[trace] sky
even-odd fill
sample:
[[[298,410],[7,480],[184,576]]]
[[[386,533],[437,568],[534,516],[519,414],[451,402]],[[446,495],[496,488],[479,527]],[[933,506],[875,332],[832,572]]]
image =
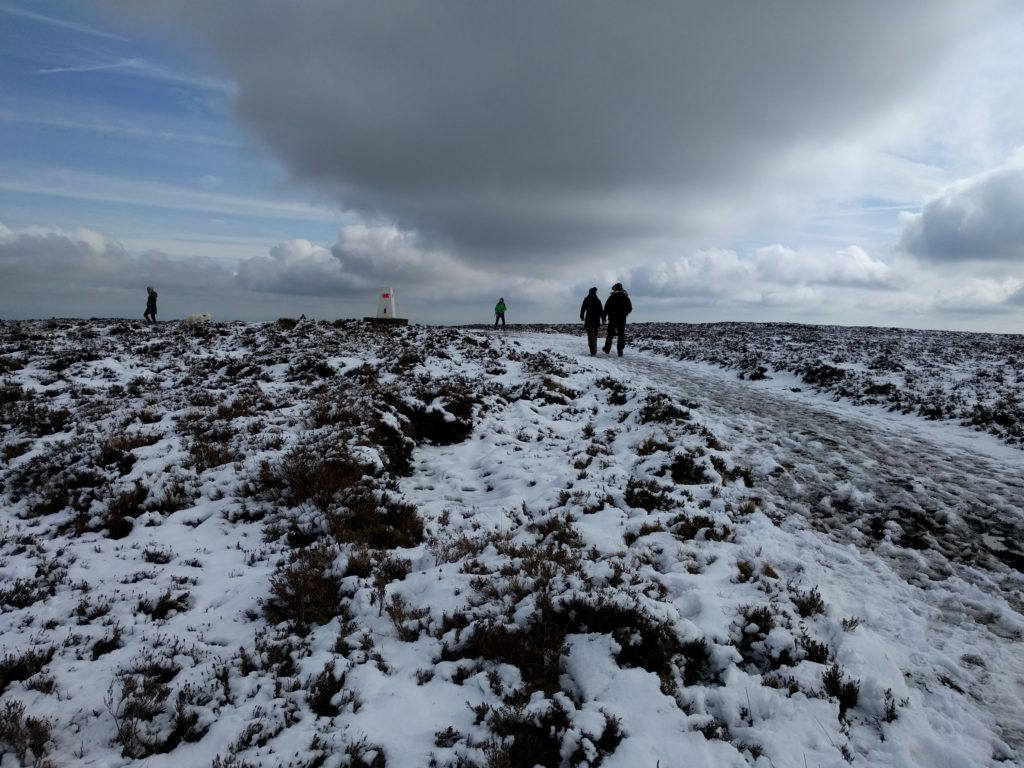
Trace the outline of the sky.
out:
[[[157,0],[0,0],[0,319],[63,316],[142,317],[148,284],[158,290],[160,320],[206,311],[219,320],[306,316],[328,319],[374,314],[379,289],[393,287],[399,315],[421,323],[490,322],[497,297],[505,298],[509,323],[572,321],[588,288],[623,283],[634,301],[633,321],[772,321],[1022,332],[1024,315],[1024,6],[1007,0],[830,2],[787,0],[773,3],[653,0],[642,5],[606,0],[403,3]]]

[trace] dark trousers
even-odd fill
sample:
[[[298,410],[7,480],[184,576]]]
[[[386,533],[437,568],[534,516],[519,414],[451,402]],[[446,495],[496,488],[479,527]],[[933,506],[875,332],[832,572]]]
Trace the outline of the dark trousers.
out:
[[[597,342],[599,330],[599,325],[586,325],[586,330],[589,349],[591,355],[596,355],[597,351]]]
[[[494,324],[494,328],[498,328],[499,320],[503,329],[506,327],[505,321],[505,317],[504,313],[496,313],[495,323]]]
[[[609,319],[606,339],[604,345],[604,352],[609,353],[611,349],[613,338],[617,337],[617,352],[621,355],[624,349],[626,341],[625,338],[625,328],[626,322],[624,318],[620,320],[615,320]]]

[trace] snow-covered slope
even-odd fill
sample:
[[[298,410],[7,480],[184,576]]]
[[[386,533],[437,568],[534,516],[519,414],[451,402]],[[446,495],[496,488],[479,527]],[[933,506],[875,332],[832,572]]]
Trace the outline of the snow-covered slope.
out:
[[[728,340],[739,329],[685,326],[640,326],[625,358],[589,357],[576,329],[376,328],[356,322],[144,326],[99,320],[0,323],[0,516],[0,740],[11,764],[193,766],[794,766],[975,766],[1024,764],[1024,695],[1021,452],[1009,417],[990,434],[956,422],[967,381],[979,391],[989,359],[1017,337],[929,336],[946,351],[942,367],[893,346],[892,331],[742,325],[743,346]],[[900,392],[930,392],[945,418],[834,389],[841,376],[794,358],[792,339],[811,337],[798,358],[852,371],[885,353],[903,377]],[[1020,365],[1003,357],[998,392],[984,400],[1011,415],[1021,402]]]

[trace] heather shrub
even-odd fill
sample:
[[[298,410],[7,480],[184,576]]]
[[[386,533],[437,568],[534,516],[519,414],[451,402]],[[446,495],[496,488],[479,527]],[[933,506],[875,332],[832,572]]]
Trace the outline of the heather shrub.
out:
[[[20,765],[36,768],[53,768],[53,764],[46,756],[52,741],[53,724],[49,720],[25,714],[25,704],[18,701],[6,701],[0,711],[0,753],[12,752]]]
[[[690,420],[689,410],[675,403],[667,396],[661,393],[649,393],[639,413],[641,423],[671,423]]]
[[[327,513],[326,520],[328,531],[338,542],[361,544],[377,549],[389,549],[415,546],[424,540],[424,524],[415,506],[392,498],[385,490],[376,489],[363,482],[342,496],[338,506]]]
[[[832,698],[836,699],[839,705],[839,720],[845,720],[847,712],[857,704],[860,690],[860,682],[856,680],[847,680],[838,664],[832,664],[822,675],[822,681],[825,693]]]
[[[20,653],[14,654],[5,653],[0,662],[0,695],[13,683],[24,681],[37,674],[49,664],[55,654],[56,648],[52,646],[44,649],[30,648]]]
[[[263,614],[272,625],[288,621],[300,634],[305,634],[311,626],[325,624],[335,617],[343,614],[342,599],[340,592],[340,578],[335,572],[334,564],[339,552],[335,546],[318,544],[293,551],[286,562],[279,567],[271,579],[270,594],[262,603]]]
[[[706,474],[704,466],[697,461],[697,457],[688,453],[675,456],[667,469],[673,481],[680,485],[698,485],[710,482]]]

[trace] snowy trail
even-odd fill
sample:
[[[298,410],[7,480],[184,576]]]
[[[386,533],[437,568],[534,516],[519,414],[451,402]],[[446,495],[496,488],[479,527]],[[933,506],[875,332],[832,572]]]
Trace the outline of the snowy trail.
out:
[[[909,649],[903,673],[927,690],[931,679],[1000,713],[997,729],[1004,740],[1018,750],[1024,747],[1024,658],[1019,651],[1020,626],[1011,616],[1024,612],[1024,565],[1020,553],[1024,537],[1024,453],[955,425],[935,423],[829,400],[813,393],[789,391],[781,382],[749,382],[714,367],[637,352],[623,358],[586,355],[583,341],[570,336],[539,337],[538,346],[578,358],[582,365],[696,405],[693,416],[726,445],[732,457],[755,470],[755,491],[782,529],[798,535],[815,531],[841,547],[806,541],[819,552],[806,556],[828,561],[837,583],[853,597],[861,589],[871,590],[875,575],[858,572],[840,548],[852,546],[877,556],[905,582],[885,586],[909,611],[904,628],[889,639]],[[975,650],[969,657],[950,655],[942,666],[934,658],[964,647]],[[993,673],[1009,683],[1001,693],[990,683]],[[992,598],[1010,610],[1002,613],[992,610]]]
[[[770,460],[777,468],[760,481],[786,502],[785,514],[798,513],[837,536],[861,545],[884,541],[928,553],[928,570],[920,576],[941,580],[949,575],[951,562],[978,566],[997,574],[1008,574],[1019,585],[1024,562],[1018,550],[1024,538],[1024,452],[1017,462],[979,454],[967,440],[942,441],[942,435],[959,429],[948,425],[941,431],[930,430],[912,418],[889,416],[875,410],[788,396],[736,378],[732,373],[650,357],[638,357],[633,364],[656,384],[700,403],[699,413],[718,423],[718,437],[728,442],[735,454],[756,466]],[[992,443],[992,439],[978,434],[976,443]]]
[[[644,353],[628,354],[624,359],[601,357],[583,360],[620,377],[625,368],[635,380],[641,375],[652,387],[698,405],[697,416],[742,461],[762,475],[757,482],[779,506],[781,516],[797,514],[841,540],[872,547],[887,543],[918,551],[928,560],[924,572],[915,557],[907,576],[940,580],[950,576],[954,563],[979,567],[1005,583],[1008,594],[1020,611],[1024,564],[1020,549],[1024,533],[1024,452],[998,446],[993,438],[947,424],[938,426],[917,419],[789,392],[737,378],[733,372]],[[580,341],[567,336],[557,351],[579,356]]]

